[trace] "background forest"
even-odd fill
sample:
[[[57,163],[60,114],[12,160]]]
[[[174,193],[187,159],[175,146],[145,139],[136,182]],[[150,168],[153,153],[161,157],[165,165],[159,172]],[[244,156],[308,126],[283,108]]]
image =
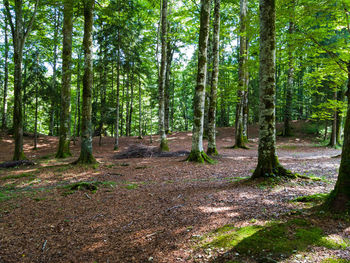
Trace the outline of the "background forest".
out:
[[[277,1],[276,108],[276,120],[281,123],[289,113],[291,120],[312,119],[314,124],[306,127],[310,133],[322,132],[327,139],[327,131],[334,133],[329,143],[334,146],[340,142],[340,128],[345,107],[344,96],[347,79],[347,62],[349,58],[349,4],[345,1],[304,1]],[[117,85],[119,85],[119,130],[121,136],[147,135],[158,132],[158,74],[161,56],[160,2],[143,0],[121,1],[98,1],[95,7],[93,42],[93,52],[94,82],[92,94],[92,120],[94,135],[114,136],[117,110]],[[62,107],[60,98],[62,74],[63,7],[60,1],[40,1],[33,25],[23,50],[23,128],[25,133],[37,133],[59,136],[59,126]],[[168,60],[165,94],[165,126],[167,132],[190,130],[193,122],[193,108],[192,104],[196,80],[200,1],[169,1],[168,6],[167,44]],[[231,126],[235,123],[236,104],[239,100],[238,70],[239,58],[240,1],[221,1],[220,59],[216,123],[218,127]],[[13,43],[9,22],[5,15],[5,7],[1,2],[1,29],[0,84],[2,127],[10,129],[13,125],[14,56]],[[70,133],[74,139],[79,136],[81,124],[82,79],[84,66],[82,45],[83,35],[83,4],[79,1],[74,5],[73,34],[73,50]],[[258,78],[259,34],[258,1],[248,1],[247,26],[246,36],[249,44],[248,69],[249,73],[248,106],[248,123],[257,123],[259,114],[259,87]],[[24,17],[29,19],[34,7],[34,1],[24,2]],[[212,71],[212,52],[208,52],[208,71]],[[207,113],[209,105],[207,92],[205,108]],[[209,44],[213,34],[211,26]],[[208,74],[208,84],[212,75]]]

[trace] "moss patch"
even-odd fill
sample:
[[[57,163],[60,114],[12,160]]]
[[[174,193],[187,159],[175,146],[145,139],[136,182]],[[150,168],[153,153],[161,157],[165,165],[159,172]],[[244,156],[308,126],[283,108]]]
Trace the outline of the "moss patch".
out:
[[[310,245],[324,247],[331,249],[343,249],[350,246],[349,241],[342,238],[335,238],[327,236],[320,227],[316,226],[304,219],[294,219],[286,222],[271,222],[265,225],[254,225],[238,228],[228,225],[218,229],[212,233],[212,240],[203,245],[204,248],[212,247],[211,248],[232,250],[242,255],[254,255],[260,258],[268,255],[277,260],[282,255],[289,256],[299,251],[307,250]]]
[[[343,259],[337,258],[327,258],[329,259],[325,259],[321,262],[324,263],[350,263],[350,260]]]
[[[117,184],[114,182],[110,182],[108,181],[104,182],[98,181],[88,182],[84,181],[86,182],[79,182],[71,184],[64,186],[64,187],[67,191],[64,192],[63,195],[67,195],[72,194],[76,191],[80,190],[81,191],[87,191],[96,192],[100,186],[103,187],[113,187]]]
[[[329,194],[321,193],[317,194],[305,196],[302,196],[298,197],[293,200],[295,202],[305,202],[303,203],[312,202],[316,202],[314,203],[322,202],[326,201],[329,196]]]
[[[22,173],[20,174],[10,175],[2,177],[0,177],[0,180],[7,180],[14,179],[27,178],[31,178],[35,177],[35,175],[31,173]]]

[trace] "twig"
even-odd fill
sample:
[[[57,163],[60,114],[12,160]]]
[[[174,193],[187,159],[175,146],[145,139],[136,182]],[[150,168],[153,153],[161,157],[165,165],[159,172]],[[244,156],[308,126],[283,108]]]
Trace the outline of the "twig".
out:
[[[45,240],[42,247],[42,252],[46,251],[45,250],[46,244],[47,244],[47,240]]]
[[[174,209],[183,207],[185,205],[177,205],[172,207],[167,209],[168,212]]]
[[[91,200],[92,198],[86,193],[85,192],[85,196],[89,199]]]

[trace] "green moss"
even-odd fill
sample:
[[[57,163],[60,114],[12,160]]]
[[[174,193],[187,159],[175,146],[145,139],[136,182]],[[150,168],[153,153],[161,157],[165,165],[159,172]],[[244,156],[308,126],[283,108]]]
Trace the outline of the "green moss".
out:
[[[71,194],[72,194],[76,191],[80,190],[81,191],[89,191],[96,192],[100,186],[109,187],[113,187],[117,184],[114,182],[107,181],[103,182],[99,181],[88,182],[84,181],[85,182],[78,182],[64,186],[65,190],[66,189],[68,190],[62,194],[65,196]]]
[[[310,195],[306,196],[302,196],[298,197],[293,200],[295,202],[324,202],[329,196],[329,194],[321,193],[319,194]]]
[[[18,179],[23,178],[29,178],[27,177],[31,178],[37,176],[31,173],[22,173],[20,174],[10,175],[2,177],[0,177],[0,180]]]
[[[216,162],[210,158],[207,154],[202,151],[203,152],[195,151],[191,151],[190,155],[187,157],[186,161],[193,162],[201,163],[204,164],[206,162],[210,164],[214,164]]]
[[[123,187],[129,190],[133,190],[138,188],[139,187],[138,184],[134,183],[130,183],[124,186]]]
[[[169,150],[168,141],[165,139],[161,139],[160,150],[162,152],[169,152]]]
[[[349,241],[341,238],[337,239],[332,238],[325,235],[322,229],[316,226],[304,219],[294,219],[283,223],[279,222],[272,222],[265,225],[253,225],[237,228],[232,225],[228,225],[218,229],[212,233],[214,237],[209,243],[205,243],[203,247],[210,247],[220,249],[222,248],[232,250],[242,255],[254,255],[258,257],[262,257],[269,255],[275,258],[279,258],[281,254],[289,256],[298,251],[304,251],[311,245],[329,248],[330,249],[337,249],[350,247]]]
[[[343,259],[337,258],[327,258],[329,259],[325,259],[320,263],[350,263],[350,260]]]
[[[208,147],[207,152],[208,155],[213,156],[218,156],[218,152],[216,147]]]

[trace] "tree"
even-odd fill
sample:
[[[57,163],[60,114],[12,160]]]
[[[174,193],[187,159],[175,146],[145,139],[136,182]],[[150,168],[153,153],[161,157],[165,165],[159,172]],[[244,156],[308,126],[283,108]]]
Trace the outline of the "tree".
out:
[[[82,115],[81,146],[80,157],[75,163],[91,164],[97,162],[93,156],[92,151],[92,134],[93,134],[91,121],[92,103],[93,74],[93,48],[92,44],[93,20],[93,13],[95,1],[93,0],[83,0],[84,10],[84,37],[83,41],[84,51],[84,66],[83,89],[83,96]]]
[[[160,151],[169,151],[168,142],[166,137],[165,128],[165,88],[166,74],[167,52],[167,0],[163,0],[162,6],[161,31],[161,62],[159,78],[159,84],[158,82],[159,88],[158,92],[159,94],[159,116],[158,120],[159,124],[159,135],[161,136]]]
[[[258,164],[252,176],[252,178],[275,176],[292,176],[292,174],[280,165],[276,151],[276,133],[275,110],[275,66],[276,38],[275,23],[276,11],[275,0],[260,0],[260,59],[259,75],[260,95],[259,135]]]
[[[22,71],[23,51],[25,43],[31,31],[35,18],[39,2],[39,0],[36,0],[34,10],[31,15],[31,18],[25,24],[23,13],[23,9],[24,9],[22,0],[14,0],[14,11],[15,21],[13,21],[13,16],[11,12],[9,2],[8,0],[4,0],[4,4],[6,9],[6,14],[11,28],[14,52],[14,63],[15,67],[14,72],[14,101],[13,122],[15,145],[13,160],[21,160],[26,159],[23,150],[23,126],[22,103]]]
[[[217,91],[219,71],[219,59],[220,55],[219,51],[220,37],[220,0],[215,0],[214,15],[214,21],[213,44],[213,66],[211,82],[211,86],[209,98],[208,124],[208,145],[207,154],[212,155],[216,155],[218,154],[216,146],[216,113],[217,95]]]
[[[71,89],[71,79],[72,43],[73,19],[73,13],[74,1],[68,0],[64,0],[64,10],[63,33],[63,41],[62,64],[62,74],[61,97],[61,109],[60,130],[59,143],[56,158],[64,158],[71,155],[69,147],[70,141],[70,111]]]
[[[5,26],[4,31],[5,51],[5,55],[4,57],[5,61],[4,70],[4,81],[3,98],[2,117],[2,128],[4,131],[7,127],[7,99],[8,83],[8,79],[9,75],[8,68],[9,45],[8,40],[8,23],[5,15]]]
[[[245,146],[244,129],[244,105],[247,98],[248,88],[249,83],[248,60],[248,51],[247,28],[247,0],[240,0],[240,33],[239,40],[240,38],[239,59],[239,66],[238,95],[239,100],[236,107],[235,135],[235,143],[234,148],[248,148]]]
[[[205,94],[207,75],[207,55],[209,32],[210,10],[210,6],[211,0],[201,0],[200,27],[199,39],[198,52],[198,62],[197,81],[194,98],[193,104],[194,112],[194,118],[192,136],[192,148],[190,154],[187,159],[189,161],[204,163],[204,161],[211,162],[213,161],[204,153],[203,148],[203,136],[204,114]]]

